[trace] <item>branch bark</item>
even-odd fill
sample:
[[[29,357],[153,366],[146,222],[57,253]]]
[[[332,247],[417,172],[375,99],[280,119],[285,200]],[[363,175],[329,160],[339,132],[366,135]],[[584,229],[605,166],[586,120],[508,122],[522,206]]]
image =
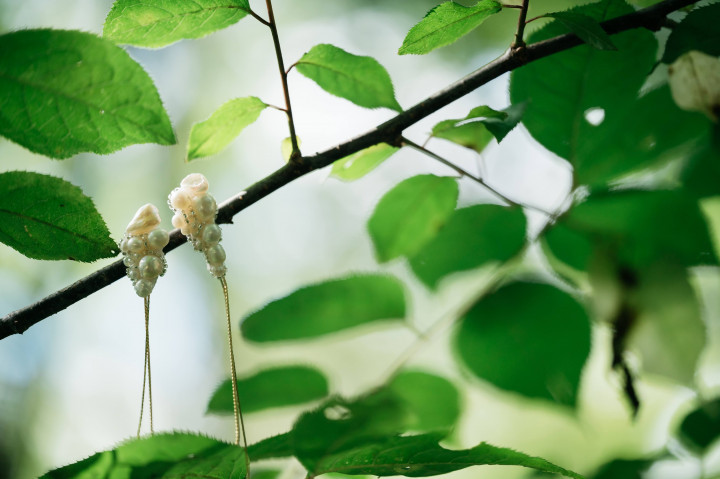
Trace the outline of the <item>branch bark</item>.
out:
[[[327,150],[308,157],[299,157],[253,185],[240,194],[228,199],[219,206],[217,223],[231,223],[234,216],[246,208],[303,175],[331,164],[337,160],[371,146],[383,142],[397,144],[401,139],[402,132],[425,117],[502,75],[528,63],[574,47],[583,43],[575,34],[567,34],[530,45],[522,49],[510,49],[496,59],[467,76],[364,134]],[[0,340],[15,334],[21,334],[32,326],[111,284],[125,275],[125,266],[118,260],[31,305],[13,312],[0,319]],[[662,27],[668,14],[697,2],[699,0],[666,0],[650,7],[601,23],[607,33],[614,34],[637,28],[656,30]],[[168,253],[186,242],[186,238],[177,230],[172,230],[169,243],[163,251]]]

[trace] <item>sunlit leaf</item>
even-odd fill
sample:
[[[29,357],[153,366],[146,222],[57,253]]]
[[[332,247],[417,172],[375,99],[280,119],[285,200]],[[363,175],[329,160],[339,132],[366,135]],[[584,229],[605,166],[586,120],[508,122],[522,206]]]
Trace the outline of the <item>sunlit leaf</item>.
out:
[[[313,338],[364,324],[371,323],[402,320],[405,315],[405,303],[403,287],[399,281],[392,277],[381,275],[359,275],[329,281],[301,288],[287,296],[272,302],[246,317],[241,323],[241,330],[244,337],[252,341],[261,342]]]
[[[365,474],[375,476],[392,476],[423,477],[443,474],[473,466],[490,465],[521,466],[577,479],[584,479],[581,475],[555,465],[541,458],[529,456],[511,449],[498,447],[483,443],[469,449],[459,450],[450,450],[442,447],[437,443],[442,437],[432,434],[415,436],[395,437],[358,447],[352,450],[329,455],[316,463],[311,470],[312,474],[318,475],[330,472],[339,472],[349,474]]]
[[[625,293],[632,309],[637,315],[625,343],[627,349],[640,357],[642,373],[655,374],[670,378],[689,387],[695,386],[695,374],[706,343],[706,329],[702,318],[699,301],[689,281],[687,270],[684,267],[665,262],[637,271],[637,286]]]
[[[272,408],[296,405],[319,399],[329,394],[327,381],[323,374],[316,369],[305,366],[284,366],[260,371],[249,377],[237,379],[238,390],[243,412],[250,413]],[[209,402],[207,412],[217,414],[233,414],[232,388],[229,378],[217,388]]]
[[[516,282],[510,284],[479,300],[464,317],[460,328],[455,338],[455,346],[461,360],[473,374],[504,390],[512,391],[531,398],[549,399],[571,407],[576,405],[581,373],[590,351],[590,323],[587,313],[577,300],[565,292],[546,284]]]
[[[634,142],[646,141],[651,136],[643,130],[653,128],[652,124],[672,119],[649,108],[638,118],[638,109],[635,100],[641,87],[655,62],[657,42],[651,32],[639,29],[612,36],[618,51],[603,51],[584,45],[538,60],[515,70],[511,76],[511,99],[514,104],[527,101],[528,105],[522,121],[534,138],[549,150],[566,159],[574,166],[576,181],[581,184],[603,183],[621,174],[639,168],[645,160],[646,153],[639,161],[626,151],[621,161],[604,152],[609,147],[613,156],[618,149],[615,136],[626,127],[642,134],[632,136]],[[569,10],[571,14],[582,14],[599,21],[631,13],[635,10],[621,0],[605,0]],[[552,22],[530,35],[528,42],[532,43],[565,33],[565,27],[557,22]],[[654,147],[651,138],[644,148]]]
[[[589,16],[574,12],[556,12],[554,13],[549,13],[543,16],[553,18],[559,22],[589,45],[600,50],[617,50],[610,37],[601,27],[598,21]]]
[[[411,431],[442,431],[451,429],[456,423],[460,415],[460,398],[457,388],[445,378],[427,372],[410,370],[401,372],[392,379],[386,388],[400,399],[410,415],[407,426]]]
[[[425,54],[437,48],[453,43],[476,28],[490,16],[502,10],[501,4],[494,0],[480,0],[474,6],[466,7],[453,1],[447,1],[434,8],[416,25],[409,31],[398,51],[399,55],[408,54]]]
[[[686,416],[680,426],[680,430],[681,438],[692,447],[705,451],[711,445],[720,437],[720,399],[715,399],[701,405]]]
[[[315,46],[296,63],[296,68],[300,73],[314,81],[327,92],[345,99],[365,108],[376,108],[383,107],[398,111],[403,111],[395,98],[394,89],[389,75],[383,66],[371,57],[354,55],[332,45],[326,44],[320,44]]]
[[[54,158],[66,158],[81,152],[110,153],[129,145],[141,143],[156,143],[167,145],[175,143],[175,136],[155,86],[145,71],[121,48],[108,41],[91,34],[78,31],[44,30],[22,30],[0,36],[0,134],[30,150]]]
[[[377,258],[382,263],[401,256],[411,256],[418,252],[425,244],[435,236],[455,209],[459,192],[457,182],[454,178],[431,175],[418,175],[402,181],[381,198],[368,222],[368,229],[374,245]]]
[[[465,122],[462,120],[455,120],[451,119],[442,121],[438,123],[433,127],[431,135],[434,137],[444,139],[481,153],[493,138],[493,136],[484,123],[479,121],[471,122]]]
[[[410,264],[417,277],[430,287],[435,288],[440,280],[450,273],[472,269],[493,261],[506,261],[518,253],[525,243],[526,233],[526,219],[521,209],[492,205],[478,205],[456,210],[436,236],[432,239],[414,256],[410,258]]]
[[[0,241],[31,258],[49,260],[69,259],[86,262],[117,255],[119,251],[117,245],[112,239],[104,221],[96,209],[91,199],[84,195],[79,188],[59,178],[30,172],[13,171],[0,174],[0,189],[3,193],[0,198]]]
[[[380,143],[343,158],[335,162],[332,167],[331,175],[337,178],[348,181],[359,179],[367,174],[393,155],[399,148],[384,143]]]
[[[103,32],[105,37],[117,43],[146,47],[161,47],[183,39],[199,38],[213,32],[230,26],[246,16],[251,9],[247,0],[116,0],[106,19]]]
[[[114,477],[148,478],[153,477],[171,478],[202,477],[208,479],[244,479],[246,475],[246,464],[244,452],[242,448],[202,436],[185,433],[173,433],[171,434],[157,434],[153,436],[129,441],[112,450],[101,452],[79,462],[48,472],[42,479],[80,479]]]
[[[452,120],[444,120],[435,125],[432,130],[432,136],[445,139],[474,150],[480,153],[489,144],[493,137],[499,142],[518,124],[527,105],[523,103],[517,105],[513,105],[502,111],[497,111],[487,106],[475,107],[465,118]]]
[[[720,61],[717,57],[693,50],[682,55],[668,67],[669,83],[673,98],[678,106],[684,110],[701,112],[716,123],[720,114]]]
[[[691,50],[696,50],[711,55],[720,56],[720,30],[718,26],[720,22],[720,4],[714,3],[691,11],[678,25],[673,27],[670,35],[667,41],[662,61],[668,64],[672,63],[681,55]]]
[[[188,160],[214,155],[225,148],[249,125],[256,121],[260,114],[267,106],[264,102],[255,97],[247,97],[230,100],[223,105],[206,120],[193,125],[190,133],[188,145]]]

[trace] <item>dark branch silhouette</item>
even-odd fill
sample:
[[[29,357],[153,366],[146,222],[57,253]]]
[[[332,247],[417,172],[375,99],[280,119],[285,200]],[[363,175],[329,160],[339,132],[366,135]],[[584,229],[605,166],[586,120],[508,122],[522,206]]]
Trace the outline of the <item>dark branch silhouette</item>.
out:
[[[472,73],[366,133],[313,156],[299,157],[251,186],[244,192],[223,202],[219,207],[217,223],[231,223],[234,215],[296,179],[312,171],[328,166],[337,160],[379,143],[400,144],[404,130],[436,111],[502,75],[528,63],[574,47],[583,43],[575,34],[567,34],[523,47],[509,49],[496,59]],[[118,260],[31,305],[13,312],[0,319],[0,340],[15,334],[21,334],[33,325],[109,285],[125,275],[125,266]],[[637,28],[645,28],[656,31],[665,25],[667,15],[684,7],[697,3],[698,0],[666,0],[652,6],[602,23],[602,27],[610,35]],[[170,234],[170,242],[163,251],[170,252],[187,241],[177,229]]]

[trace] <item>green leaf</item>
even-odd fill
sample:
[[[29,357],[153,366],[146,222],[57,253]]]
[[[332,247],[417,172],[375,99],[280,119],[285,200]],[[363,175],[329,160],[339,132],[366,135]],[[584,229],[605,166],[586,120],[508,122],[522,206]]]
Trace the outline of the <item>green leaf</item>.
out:
[[[494,136],[499,142],[518,124],[526,107],[525,102],[517,105],[513,105],[502,111],[497,111],[487,106],[475,107],[464,119],[446,120],[435,125],[432,130],[432,136],[445,139],[474,150],[480,153],[489,144]]]
[[[576,405],[581,373],[590,351],[590,325],[588,316],[583,307],[570,295],[552,286],[544,284],[516,282],[505,286],[477,302],[464,317],[460,328],[455,338],[455,344],[459,357],[474,375],[491,383],[497,387],[533,398],[549,399],[572,407]]]
[[[455,209],[459,192],[456,179],[448,177],[440,177],[433,175],[418,175],[402,181],[381,198],[368,222],[368,229],[374,244],[377,258],[382,263],[401,256],[411,256],[418,252],[425,244],[435,236]]]
[[[483,122],[478,121],[465,123],[463,120],[455,120],[451,119],[442,121],[435,125],[432,130],[431,136],[451,141],[461,146],[474,150],[480,154],[492,140],[493,136]]]
[[[576,35],[586,43],[595,48],[601,50],[617,50],[610,37],[603,29],[597,21],[589,16],[574,12],[557,12],[544,15],[544,17],[549,17],[555,19]]]
[[[255,97],[247,97],[230,100],[223,105],[206,120],[193,125],[190,134],[188,144],[188,161],[216,154],[225,148],[248,126],[257,120],[260,114],[267,106],[264,102]]]
[[[577,270],[582,271],[587,271],[593,255],[594,247],[591,237],[580,232],[576,231],[562,223],[557,223],[543,234],[543,245],[548,252],[557,259]]]
[[[319,461],[311,471],[314,476],[331,472],[338,472],[348,474],[364,474],[376,476],[394,476],[423,477],[444,474],[469,467],[481,465],[494,465],[521,466],[577,479],[583,479],[581,475],[555,465],[541,458],[529,456],[511,449],[497,447],[484,443],[469,449],[461,450],[448,450],[439,445],[440,436],[432,434],[415,436],[395,437],[362,446],[352,450],[330,455]]]
[[[208,479],[244,479],[246,475],[246,465],[244,452],[242,448],[202,436],[185,433],[173,433],[171,434],[157,434],[153,436],[129,441],[112,450],[98,453],[82,461],[48,472],[42,479],[86,479],[92,477],[124,477],[143,478],[160,477],[169,479],[191,477],[202,477]]]
[[[582,235],[592,244],[614,251],[621,263],[643,268],[660,260],[677,262],[686,266],[717,263],[707,224],[695,199],[683,191],[639,191],[627,190],[589,197],[586,201],[572,208],[560,221]]]
[[[454,427],[460,415],[460,397],[457,389],[453,384],[443,377],[421,371],[402,371],[390,381],[386,389],[399,398],[410,415],[407,427],[414,431],[447,431]]]
[[[379,390],[352,400],[337,397],[329,400],[319,407],[300,416],[291,432],[294,454],[310,472],[316,471],[319,463],[329,456],[392,437],[402,431],[406,430],[410,415],[399,398],[387,390]]]
[[[394,90],[391,79],[384,67],[371,57],[354,55],[332,45],[326,44],[320,44],[315,46],[296,63],[296,69],[303,75],[311,79],[327,92],[345,99],[365,108],[374,108],[385,107],[399,112],[403,110],[395,98]]]
[[[720,22],[720,3],[714,3],[691,11],[678,25],[674,27],[667,41],[662,61],[667,64],[673,63],[679,57],[688,51],[695,50],[714,56],[720,56],[720,31],[717,27]]]
[[[252,468],[251,479],[278,479],[283,472],[281,469],[266,469]]]
[[[247,15],[250,11],[249,0],[116,0],[105,21],[103,35],[116,43],[153,48],[165,46],[183,39],[199,38],[232,25]]]
[[[690,155],[687,163],[681,174],[681,180],[685,189],[691,194],[700,198],[711,196],[720,196],[720,162],[716,161],[720,153],[720,149],[713,148],[712,141],[709,135],[700,141],[697,147]]]
[[[88,33],[76,31],[46,30],[21,30],[0,36],[0,134],[30,150],[54,158],[66,158],[81,152],[110,153],[132,144],[144,143],[175,144],[175,138],[170,122],[153,82],[144,70],[123,50],[110,42]]]
[[[695,375],[698,364],[706,343],[706,329],[702,317],[699,301],[691,284],[685,267],[665,261],[637,271],[637,287],[626,293],[632,311],[636,313],[631,330],[625,342],[627,349],[633,352],[641,358],[643,373],[662,375],[691,388],[695,386]]]
[[[328,393],[328,382],[321,372],[314,368],[303,366],[286,366],[262,370],[251,376],[237,380],[238,390],[243,412],[250,413],[267,409],[301,404],[325,397]],[[232,390],[229,378],[218,387],[211,398],[207,409],[207,413],[224,414],[233,414]]]
[[[646,472],[652,465],[654,460],[643,459],[633,460],[622,460],[618,459],[609,462],[603,465],[592,477],[592,479],[642,479],[646,476]]]
[[[435,49],[453,43],[476,28],[490,16],[502,10],[501,4],[494,0],[480,0],[474,6],[466,7],[453,1],[444,2],[428,12],[424,18],[409,31],[398,51],[399,55],[410,54],[426,54]]]
[[[663,86],[646,94],[627,105],[629,109],[624,117],[608,117],[592,131],[587,133],[578,145],[578,155],[575,163],[576,173],[579,182],[591,184],[603,183],[624,174],[644,167],[662,164],[667,160],[675,159],[686,154],[705,133],[709,122],[700,114],[687,112],[679,109],[672,98],[668,86]]]
[[[720,399],[716,399],[701,405],[686,416],[680,426],[681,439],[692,447],[699,449],[702,453],[720,437]]]
[[[332,166],[331,175],[335,177],[346,181],[350,181],[358,179],[364,176],[393,155],[399,148],[384,143],[380,143],[336,161]]]
[[[439,384],[437,376],[409,374],[397,383],[350,401],[342,398],[332,398],[318,408],[302,415],[288,435],[284,435],[283,442],[289,438],[295,455],[312,477],[331,472],[354,475],[387,476],[401,475],[413,477],[442,474],[475,465],[492,464],[524,466],[577,478],[581,476],[553,465],[539,458],[533,458],[517,452],[484,444],[464,451],[449,451],[437,445],[443,433],[400,437],[396,435],[417,424],[414,414],[430,406],[431,401],[424,395],[416,395],[421,387]],[[412,392],[397,394],[402,386],[409,386]],[[255,457],[251,446],[251,457]]]
[[[0,174],[0,189],[3,193],[0,202],[0,241],[30,258],[48,260],[70,259],[85,262],[90,262],[101,258],[112,257],[119,253],[117,245],[112,239],[103,219],[97,211],[91,199],[84,195],[79,188],[59,178],[30,172],[13,171]]]
[[[414,256],[410,258],[410,264],[417,277],[427,285],[434,289],[443,277],[451,273],[473,269],[492,261],[506,261],[518,253],[525,244],[526,232],[526,219],[521,209],[492,205],[476,205],[466,208],[456,210],[436,236],[431,240]]]
[[[329,281],[301,288],[283,298],[274,301],[246,317],[241,323],[241,330],[244,337],[250,341],[263,342],[312,338],[369,323],[402,320],[405,315],[405,303],[403,286],[396,278],[383,275],[360,275]]]
[[[264,459],[283,458],[293,456],[292,440],[290,432],[270,437],[253,444],[248,447],[248,454],[252,461],[258,461]]]
[[[614,156],[620,149],[616,144],[616,135],[626,129],[643,132],[656,121],[671,121],[675,125],[674,120],[647,108],[639,119],[635,100],[655,62],[657,43],[652,33],[645,30],[637,29],[612,36],[618,51],[601,51],[586,45],[577,47],[528,64],[514,71],[511,77],[510,91],[512,103],[529,102],[522,121],[533,137],[549,150],[568,160],[575,168],[576,183],[583,184],[603,183],[619,174],[637,169],[649,154],[645,153],[638,162],[632,155],[626,152],[621,161]],[[634,9],[621,0],[604,0],[600,2],[571,9],[569,13],[585,15],[599,21],[631,13]],[[565,27],[557,22],[552,22],[530,35],[529,40],[533,43],[565,33]],[[632,135],[626,134],[636,142],[649,139],[650,134]],[[646,149],[654,147],[651,139],[643,145]],[[593,113],[600,115],[599,120],[593,118]]]

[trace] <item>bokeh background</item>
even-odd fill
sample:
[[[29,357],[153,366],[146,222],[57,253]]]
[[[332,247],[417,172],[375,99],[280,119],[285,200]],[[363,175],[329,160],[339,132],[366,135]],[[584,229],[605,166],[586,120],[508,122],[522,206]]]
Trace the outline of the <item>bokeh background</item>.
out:
[[[337,335],[304,344],[261,347],[237,341],[238,319],[256,308],[303,285],[357,272],[389,271],[407,283],[410,320],[420,331],[450,315],[487,279],[487,270],[454,275],[433,295],[419,284],[401,261],[378,266],[364,225],[379,197],[401,179],[425,172],[452,175],[453,171],[413,151],[403,150],[362,180],[347,184],[329,177],[328,169],[308,174],[238,215],[223,231],[228,258],[231,307],[236,336],[239,375],[245,375],[265,366],[296,363],[316,365],[328,374],[333,391],[352,395],[376,386],[416,337],[409,329],[369,329]],[[137,145],[107,156],[82,154],[63,161],[49,160],[0,138],[2,170],[27,170],[59,176],[81,187],[95,202],[116,241],[139,206],[149,202],[158,205],[167,226],[172,213],[165,207],[168,192],[188,173],[198,171],[208,176],[213,195],[221,201],[239,192],[283,165],[280,143],[288,135],[284,114],[268,108],[225,152],[208,159],[185,163],[185,148],[191,124],[204,119],[230,98],[252,95],[281,106],[283,99],[269,30],[248,16],[232,27],[198,40],[180,42],[160,50],[127,49],[155,81],[179,137],[177,146]],[[111,447],[135,434],[140,403],[144,338],[142,300],[135,295],[128,279],[123,279],[19,335],[0,341],[0,478],[30,478]],[[595,348],[585,371],[580,407],[575,412],[494,389],[459,372],[447,347],[449,332],[444,331],[409,358],[408,364],[448,375],[462,388],[464,414],[455,445],[469,446],[485,441],[538,455],[583,473],[613,457],[645,457],[662,449],[693,396],[690,391],[652,377],[639,383],[646,404],[634,423],[619,391],[617,378],[607,371],[609,332],[599,326],[594,332]],[[510,9],[490,18],[480,29],[451,46],[421,57],[396,55],[406,32],[437,2],[433,0],[275,0],[275,12],[287,66],[317,43],[331,43],[353,53],[373,56],[390,71],[400,104],[407,108],[498,56],[511,43],[517,12]],[[156,430],[190,430],[232,439],[232,419],[204,415],[211,392],[227,375],[221,289],[206,271],[202,258],[186,245],[168,255],[169,269],[152,294],[151,335]],[[470,171],[481,174],[506,195],[551,211],[560,204],[570,188],[570,170],[564,161],[541,149],[520,126],[499,145],[493,144],[481,156],[435,139],[428,146]],[[326,93],[297,72],[290,73],[290,90],[303,153],[318,152],[366,131],[394,115],[387,110],[366,110]],[[0,244],[0,311],[3,315],[27,305],[113,261],[84,264],[33,261]],[[79,29],[100,34],[111,0],[0,0],[0,33],[23,28]],[[463,117],[473,107],[486,104],[498,109],[509,106],[507,74],[410,128],[405,135],[421,144],[437,120]],[[300,410],[290,408],[251,415],[246,420],[251,442],[287,430]],[[652,478],[697,477],[699,465],[689,458],[666,461],[652,470]],[[458,477],[516,478],[529,474],[520,468],[486,467],[453,473]],[[461,205],[498,200],[477,184],[461,179]],[[703,362],[701,385],[708,392],[720,383],[720,372],[709,351]],[[711,350],[718,350],[718,299],[706,293]],[[530,16],[583,3],[567,0],[533,1]],[[265,17],[264,1],[251,0],[252,7]],[[289,468],[285,477],[302,477],[298,468]],[[706,292],[718,287],[709,280],[703,283]]]

